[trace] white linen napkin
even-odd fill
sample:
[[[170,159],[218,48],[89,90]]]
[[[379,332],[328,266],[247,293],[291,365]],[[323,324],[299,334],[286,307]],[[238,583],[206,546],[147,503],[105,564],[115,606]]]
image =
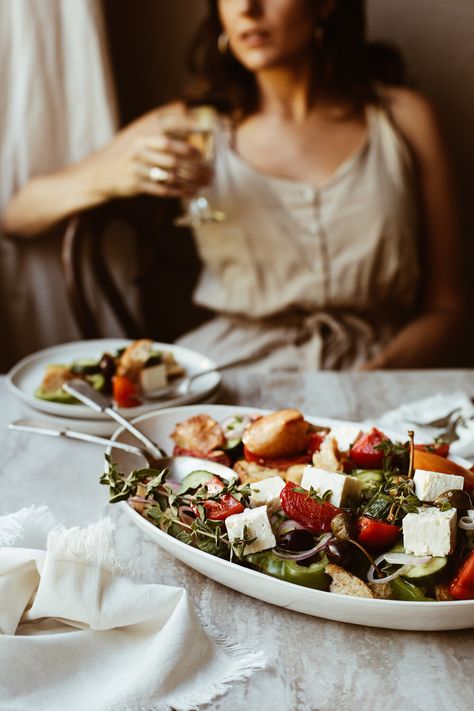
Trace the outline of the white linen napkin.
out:
[[[116,560],[113,544],[113,524],[108,518],[82,529],[54,527],[54,519],[46,507],[31,507],[0,518],[0,708],[18,711],[34,710],[45,711],[161,711],[194,709],[225,692],[230,683],[247,678],[252,672],[266,666],[261,652],[248,653],[235,645],[211,638],[202,628],[184,589],[140,582]]]
[[[451,393],[439,393],[429,397],[408,403],[386,413],[382,417],[378,418],[376,424],[381,427],[391,428],[405,434],[409,430],[415,430],[415,440],[420,443],[429,442],[434,438],[441,436],[452,426],[457,439],[450,444],[450,454],[469,459],[474,458],[474,406],[469,397],[463,391],[455,391]],[[439,426],[433,426],[431,423],[442,418],[447,418],[447,422]]]

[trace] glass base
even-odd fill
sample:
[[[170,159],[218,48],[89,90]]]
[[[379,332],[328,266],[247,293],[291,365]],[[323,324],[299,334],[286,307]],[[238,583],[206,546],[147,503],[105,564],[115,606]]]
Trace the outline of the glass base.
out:
[[[185,213],[177,217],[174,222],[175,225],[183,227],[197,227],[205,225],[224,221],[226,217],[222,211],[212,209],[207,199],[203,195],[190,200],[187,204]]]
[[[192,214],[185,214],[178,216],[174,221],[174,225],[182,227],[197,227],[205,225],[225,221],[225,213],[218,211],[212,211],[202,215]]]

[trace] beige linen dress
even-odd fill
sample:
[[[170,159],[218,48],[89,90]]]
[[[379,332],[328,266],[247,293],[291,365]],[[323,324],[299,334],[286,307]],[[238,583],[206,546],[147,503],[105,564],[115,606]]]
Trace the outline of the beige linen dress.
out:
[[[195,237],[204,266],[194,296],[196,303],[216,310],[218,316],[180,339],[179,343],[206,354],[220,363],[235,358],[257,355],[262,366],[286,369],[336,369],[356,367],[377,354],[412,312],[416,295],[418,278],[417,233],[417,206],[413,164],[409,150],[385,110],[379,106],[367,109],[367,134],[363,145],[323,184],[318,186],[262,174],[234,152],[225,133],[217,135],[215,179],[207,194],[212,206],[221,209],[228,218],[223,222],[196,229]]]

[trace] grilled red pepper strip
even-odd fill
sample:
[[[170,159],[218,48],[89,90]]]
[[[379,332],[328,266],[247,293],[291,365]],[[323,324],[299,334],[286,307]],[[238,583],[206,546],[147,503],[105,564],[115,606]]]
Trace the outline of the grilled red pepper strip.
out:
[[[314,532],[325,532],[331,530],[331,522],[335,515],[341,512],[341,509],[326,501],[322,502],[318,502],[305,493],[295,492],[294,489],[298,486],[293,482],[289,481],[281,491],[280,496],[282,507],[286,514],[291,518],[302,524],[306,528]]]
[[[449,587],[449,591],[452,596],[457,599],[461,599],[465,600],[474,599],[474,549],[464,562],[451,583]]]

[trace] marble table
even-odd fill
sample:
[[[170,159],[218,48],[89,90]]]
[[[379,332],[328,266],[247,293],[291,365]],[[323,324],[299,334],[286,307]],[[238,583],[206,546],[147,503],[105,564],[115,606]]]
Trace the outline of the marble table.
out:
[[[212,704],[213,711],[275,711],[347,711],[358,708],[374,711],[438,711],[469,708],[472,704],[472,661],[474,630],[441,633],[397,632],[332,622],[281,609],[230,590],[208,579],[165,554],[136,527],[120,509],[108,506],[106,488],[98,485],[98,475],[103,469],[103,455],[100,447],[6,431],[7,422],[23,415],[20,406],[8,392],[2,379],[0,383],[0,515],[33,504],[47,504],[58,520],[69,526],[86,524],[108,514],[116,523],[118,549],[122,560],[133,562],[146,580],[186,586],[204,623],[209,622],[227,637],[254,649],[264,649],[268,659],[268,668],[253,675],[249,682],[234,685],[226,695]],[[248,370],[244,373],[233,371],[226,372],[219,402],[273,408],[294,406],[309,414],[355,420],[375,417],[404,402],[433,394],[461,389],[474,395],[474,371],[448,371],[351,373],[261,374]]]

